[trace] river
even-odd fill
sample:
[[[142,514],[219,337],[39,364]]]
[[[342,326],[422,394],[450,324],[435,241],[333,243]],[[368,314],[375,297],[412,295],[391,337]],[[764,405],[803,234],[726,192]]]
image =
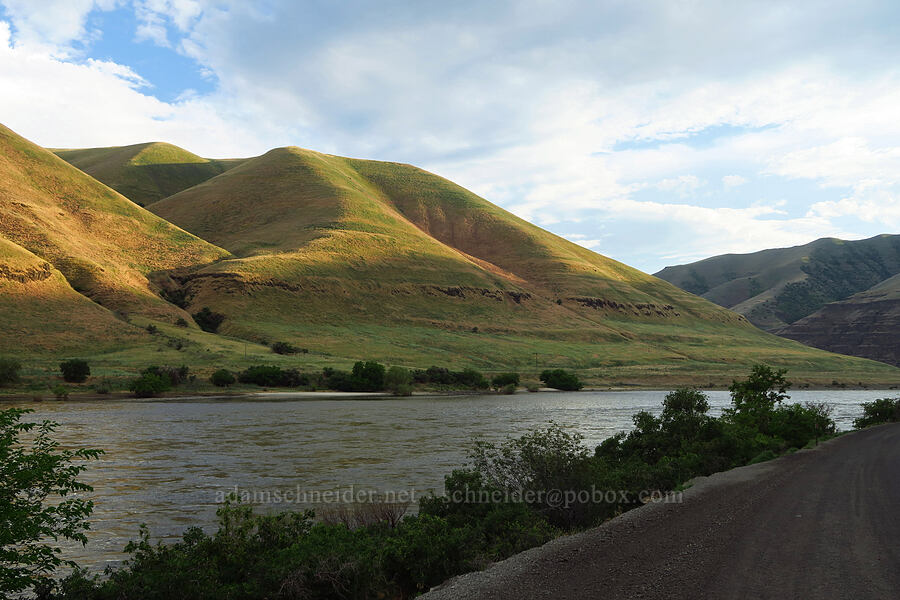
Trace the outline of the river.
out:
[[[104,457],[90,464],[82,479],[94,487],[95,508],[87,547],[66,547],[66,557],[95,569],[122,559],[124,544],[136,537],[139,523],[147,523],[154,539],[172,539],[192,524],[214,530],[216,504],[230,491],[253,494],[270,502],[262,510],[287,509],[329,499],[326,492],[342,499],[372,491],[393,494],[400,499],[441,491],[444,474],[464,464],[472,439],[500,440],[553,421],[583,435],[591,448],[610,435],[631,428],[631,414],[643,409],[658,413],[665,391],[630,391],[622,392],[528,393],[477,396],[347,399],[236,398],[153,401],[118,400],[0,404],[0,408],[16,405],[36,410],[28,420],[52,419],[60,424],[56,437],[65,445],[105,449]],[[861,413],[860,403],[878,398],[898,396],[898,391],[793,391],[792,402],[814,401],[831,403],[838,426],[847,430]],[[715,415],[731,402],[727,391],[707,392]]]

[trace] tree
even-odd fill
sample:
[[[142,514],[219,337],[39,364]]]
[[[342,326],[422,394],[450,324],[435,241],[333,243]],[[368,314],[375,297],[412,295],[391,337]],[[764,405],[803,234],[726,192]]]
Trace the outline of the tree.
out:
[[[210,378],[210,382],[217,387],[227,387],[235,383],[236,380],[233,374],[229,371],[225,369],[219,369],[212,374]]]
[[[80,359],[70,359],[60,363],[59,367],[65,381],[71,383],[81,383],[85,382],[92,372],[86,360]]]
[[[168,377],[153,373],[145,373],[130,384],[129,389],[139,398],[146,398],[153,397],[170,389],[171,387],[171,382]]]
[[[17,383],[19,380],[19,372],[21,369],[21,364],[17,359],[5,358],[0,357],[0,386],[8,384]]]
[[[514,387],[519,385],[520,377],[518,373],[501,373],[492,377],[491,382],[493,388],[498,389],[506,387],[510,385]]]
[[[383,365],[374,361],[368,361],[364,362],[360,361],[355,363],[352,372],[352,378],[360,382],[363,389],[358,391],[379,391],[384,389],[386,369]]]
[[[725,412],[734,422],[755,427],[764,434],[769,434],[769,424],[776,405],[780,405],[784,399],[788,398],[787,391],[792,384],[784,377],[788,370],[784,369],[775,370],[766,365],[758,364],[753,366],[750,375],[746,381],[739,381],[735,380],[729,388],[732,398],[732,407]]]
[[[103,451],[93,449],[59,450],[59,443],[50,436],[59,425],[49,421],[38,423],[22,423],[21,418],[31,410],[9,409],[0,412],[0,596],[6,597],[20,593],[44,582],[58,568],[64,564],[75,567],[74,563],[62,560],[59,555],[61,551],[53,542],[63,539],[86,543],[85,531],[90,528],[87,519],[93,510],[93,502],[77,497],[78,492],[92,492],[91,486],[79,481],[78,477],[86,467],[81,462],[98,458]]]
[[[211,333],[216,333],[218,329],[226,317],[222,314],[213,312],[209,307],[203,307],[199,312],[192,315],[198,326],[204,331]]]
[[[582,389],[583,385],[576,374],[562,369],[549,369],[542,372],[539,379],[549,387],[560,390],[567,391],[576,391]]]
[[[397,366],[392,366],[387,371],[384,377],[384,388],[391,392],[397,396],[409,396],[412,392],[412,373],[407,369]]]

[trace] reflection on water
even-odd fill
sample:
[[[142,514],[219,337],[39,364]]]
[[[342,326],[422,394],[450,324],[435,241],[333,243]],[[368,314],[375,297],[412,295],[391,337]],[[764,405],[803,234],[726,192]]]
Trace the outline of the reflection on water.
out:
[[[29,418],[48,418],[61,423],[57,436],[65,445],[103,448],[107,453],[87,470],[83,479],[95,487],[95,507],[88,547],[67,548],[67,556],[86,566],[100,567],[123,558],[122,549],[136,535],[139,523],[147,523],[155,538],[177,538],[187,526],[201,525],[210,530],[215,522],[216,501],[230,490],[300,490],[308,492],[359,490],[441,492],[444,475],[463,464],[472,438],[498,440],[553,421],[580,432],[591,447],[613,434],[631,427],[631,415],[639,410],[658,412],[665,392],[639,391],[631,392],[583,392],[425,398],[345,400],[271,400],[249,399],[139,402],[115,401],[21,404],[38,412]],[[883,391],[811,391],[793,393],[793,401],[824,401],[834,405],[837,424],[845,430],[861,412],[859,403],[897,394]],[[709,392],[714,415],[729,403],[728,392]]]

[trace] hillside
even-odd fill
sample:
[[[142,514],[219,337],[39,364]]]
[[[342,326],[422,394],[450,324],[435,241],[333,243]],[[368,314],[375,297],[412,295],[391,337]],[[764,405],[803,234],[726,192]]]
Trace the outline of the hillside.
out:
[[[828,303],[844,300],[857,293],[867,290],[900,272],[900,235],[882,235],[865,240],[847,241],[831,238],[821,239],[806,245],[739,255],[723,255],[684,265],[665,268],[655,275],[684,289],[744,315],[753,323],[769,331],[778,331],[821,309]]]
[[[71,164],[140,205],[144,206],[203,182],[242,162],[240,159],[214,160],[200,157],[176,146],[160,142],[152,142],[120,147],[77,149],[54,149],[53,152]]]
[[[526,222],[449,181],[409,165],[342,158],[292,147],[274,150],[150,206],[156,214],[231,252],[233,257],[199,268],[170,274],[189,300],[189,311],[206,305],[225,316],[222,333],[259,342],[287,341],[318,354],[363,358],[374,357],[386,362],[421,366],[440,364],[503,368],[555,365],[597,370],[614,369],[620,377],[671,378],[676,374],[732,374],[754,361],[774,361],[808,372],[887,369],[873,363],[825,354],[759,331],[741,317],[663,281],[581,247]]]
[[[97,349],[95,342],[102,339],[109,347],[117,347],[134,337],[136,330],[122,319],[138,315],[171,323],[180,318],[191,319],[184,311],[160,298],[156,287],[149,280],[155,272],[209,263],[228,254],[150,213],[43,149],[0,125],[0,278],[2,282],[0,345],[23,352],[75,347]]]
[[[814,313],[778,331],[779,335],[822,349],[868,358],[900,366],[900,295],[900,273],[864,292],[858,293],[843,301],[830,303]]]

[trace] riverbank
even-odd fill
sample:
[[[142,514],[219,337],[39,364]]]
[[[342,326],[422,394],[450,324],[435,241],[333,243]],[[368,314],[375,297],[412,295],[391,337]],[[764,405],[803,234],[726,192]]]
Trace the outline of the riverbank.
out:
[[[695,479],[677,503],[654,502],[630,511],[591,530],[560,538],[495,564],[485,570],[456,577],[421,597],[427,600],[548,598],[571,599],[590,597],[602,589],[604,598],[786,598],[888,598],[900,588],[900,553],[895,542],[900,534],[900,521],[892,517],[900,500],[900,482],[896,477],[896,466],[900,461],[900,426],[894,423],[840,436],[811,448],[768,461]]]

